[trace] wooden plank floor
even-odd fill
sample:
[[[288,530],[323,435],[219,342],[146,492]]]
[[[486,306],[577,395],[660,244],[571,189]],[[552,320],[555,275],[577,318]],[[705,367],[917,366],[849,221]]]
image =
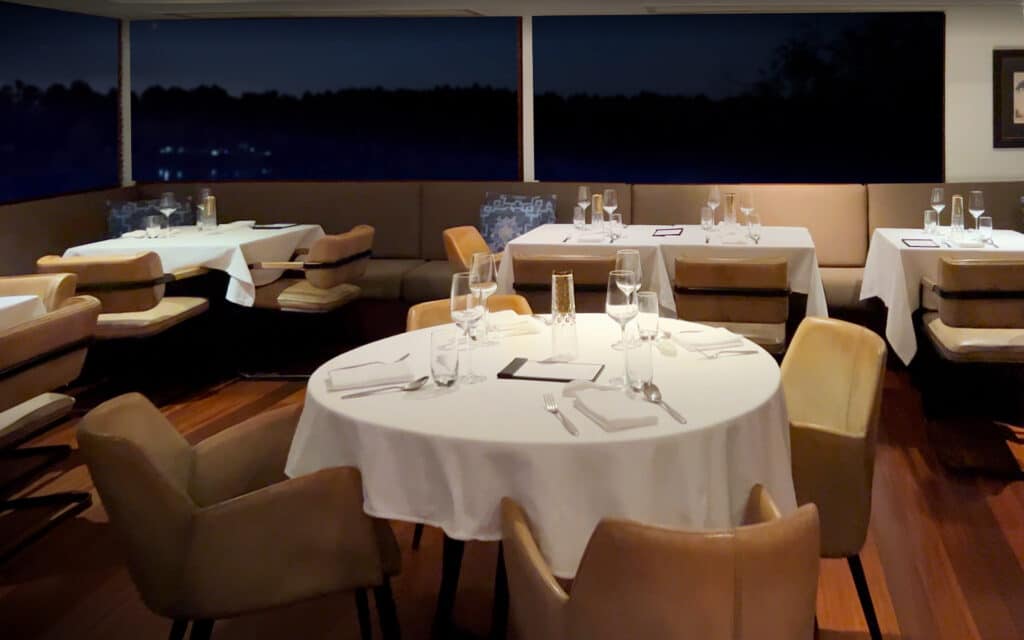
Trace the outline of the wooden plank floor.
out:
[[[886,384],[870,534],[862,556],[885,637],[937,640],[1010,640],[1024,636],[1024,483],[952,475],[937,462],[927,443],[919,397],[905,372],[889,372]],[[125,569],[101,505],[96,504],[0,568],[0,638],[166,638],[170,623],[150,613],[140,600]],[[163,409],[170,419],[193,443],[245,418],[277,405],[302,402],[302,386],[294,383],[238,382],[221,386]],[[358,638],[352,596],[338,595],[275,611],[217,623],[215,638]],[[404,569],[394,586],[405,638],[426,638],[439,581],[441,535],[428,529],[420,552],[410,551],[411,525],[394,523],[403,552]],[[856,640],[869,638],[850,577],[844,561],[823,561],[818,604],[821,638]],[[459,626],[482,635],[488,629],[496,544],[468,544],[455,614]],[[66,465],[42,477],[30,490],[93,489],[87,472],[75,456]],[[73,442],[72,422],[40,439],[38,443]]]

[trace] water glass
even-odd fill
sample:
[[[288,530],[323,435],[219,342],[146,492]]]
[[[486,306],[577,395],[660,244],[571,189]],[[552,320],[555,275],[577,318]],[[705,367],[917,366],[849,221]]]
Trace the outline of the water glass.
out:
[[[457,341],[458,335],[456,330],[449,326],[445,326],[432,331],[430,335],[430,369],[433,380],[438,386],[445,387],[453,386],[458,377],[458,359],[459,351],[457,347]]]
[[[950,231],[951,235],[961,236],[964,230],[964,221],[963,198],[959,195],[954,195],[952,200],[951,226]]]
[[[217,228],[217,209],[215,196],[210,195],[206,195],[202,197],[197,217],[197,225],[200,230],[211,230]]]
[[[985,216],[981,216],[977,222],[981,240],[986,244],[992,244],[993,228],[993,221],[991,217]]]
[[[638,340],[637,329],[631,326],[627,331],[626,339],[629,345],[625,351],[626,382],[630,389],[637,392],[642,391],[643,384],[651,382],[653,378],[652,347],[653,342],[649,340]]]
[[[165,220],[162,216],[152,215],[144,217],[144,227],[147,238],[154,239],[160,237]]]
[[[641,340],[652,340],[656,338],[658,333],[659,309],[658,297],[656,292],[648,291],[642,291],[637,293],[638,301],[638,316],[637,323]]]
[[[575,205],[573,213],[573,222],[574,228],[578,231],[584,230],[586,225],[586,216],[585,209],[579,205]]]
[[[758,244],[761,237],[762,229],[762,224],[758,214],[752,212],[747,216],[748,230],[748,234],[753,241]]]
[[[609,228],[612,239],[617,239],[622,237],[624,232],[624,226],[622,220],[622,213],[612,213],[609,217]]]
[[[933,235],[936,233],[938,214],[934,209],[926,209],[923,213],[924,218],[923,229],[926,234]]]
[[[701,228],[706,232],[712,230],[714,226],[714,210],[709,206],[705,206],[701,208],[700,219]]]

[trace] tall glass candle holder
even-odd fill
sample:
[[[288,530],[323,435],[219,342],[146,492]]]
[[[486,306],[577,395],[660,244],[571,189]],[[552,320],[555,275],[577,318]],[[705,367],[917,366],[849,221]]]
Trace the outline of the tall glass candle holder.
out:
[[[557,270],[552,272],[551,301],[552,359],[566,361],[574,360],[578,355],[578,340],[576,328],[576,315],[574,293],[573,274],[571,270]]]

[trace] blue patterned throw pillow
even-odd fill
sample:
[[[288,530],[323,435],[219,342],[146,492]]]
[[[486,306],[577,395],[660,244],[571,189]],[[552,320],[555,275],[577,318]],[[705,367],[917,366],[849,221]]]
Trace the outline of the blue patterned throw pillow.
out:
[[[492,252],[502,252],[508,242],[532,229],[544,224],[554,223],[557,198],[555,194],[534,196],[530,195],[504,194],[487,193],[480,209],[480,226],[482,234]]]

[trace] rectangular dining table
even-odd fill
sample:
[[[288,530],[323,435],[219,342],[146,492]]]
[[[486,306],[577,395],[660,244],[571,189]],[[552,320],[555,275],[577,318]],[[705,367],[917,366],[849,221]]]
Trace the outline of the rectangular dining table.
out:
[[[202,267],[226,272],[230,277],[225,297],[229,301],[242,306],[253,306],[256,287],[271,283],[284,273],[280,270],[267,270],[251,271],[249,265],[257,261],[288,261],[298,248],[309,248],[314,241],[325,235],[320,225],[301,224],[280,228],[253,228],[250,224],[230,223],[209,231],[200,231],[195,227],[174,228],[170,237],[151,238],[141,237],[121,237],[69,248],[64,253],[65,257],[133,254],[151,251],[159,255],[165,272],[169,273],[187,268]]]
[[[636,249],[640,254],[645,289],[657,292],[661,306],[667,313],[676,314],[673,286],[676,258],[686,256],[701,257],[752,258],[785,257],[788,263],[790,287],[793,292],[807,294],[806,315],[828,317],[827,304],[813,240],[806,228],[765,226],[757,244],[743,234],[729,236],[721,231],[707,232],[697,225],[658,226],[654,225],[630,225],[625,228],[623,236],[613,242],[591,232],[577,230],[570,224],[550,224],[538,227],[509,242],[498,273],[498,292],[512,293],[514,289],[513,259],[518,256],[545,255],[614,255],[619,249]],[[658,230],[683,229],[679,235],[655,235]]]
[[[893,350],[904,364],[909,364],[916,354],[917,344],[913,322],[913,314],[920,306],[920,282],[923,277],[937,279],[940,258],[1024,258],[1024,234],[1011,230],[996,230],[993,234],[993,245],[969,248],[956,246],[943,236],[928,236],[919,229],[880,228],[875,230],[870,243],[864,271],[860,299],[879,298],[887,306],[886,336]],[[932,240],[936,247],[912,247],[903,241]]]

